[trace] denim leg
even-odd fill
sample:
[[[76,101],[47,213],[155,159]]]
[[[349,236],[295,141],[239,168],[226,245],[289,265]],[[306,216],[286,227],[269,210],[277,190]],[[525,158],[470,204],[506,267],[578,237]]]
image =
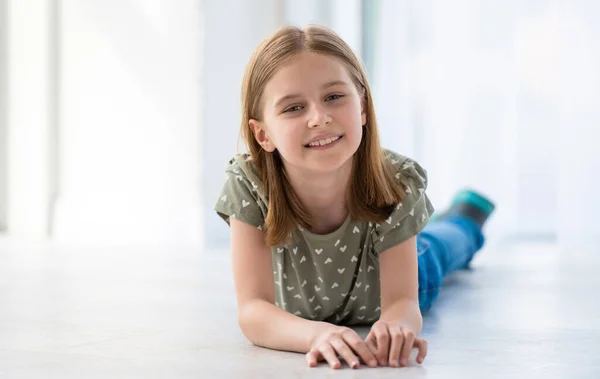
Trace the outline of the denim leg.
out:
[[[449,274],[455,271],[466,267],[475,254],[483,245],[484,237],[479,226],[470,219],[463,217],[452,217],[429,223],[417,237],[418,266],[419,270],[419,301],[421,310],[428,310],[437,297],[444,278]]]

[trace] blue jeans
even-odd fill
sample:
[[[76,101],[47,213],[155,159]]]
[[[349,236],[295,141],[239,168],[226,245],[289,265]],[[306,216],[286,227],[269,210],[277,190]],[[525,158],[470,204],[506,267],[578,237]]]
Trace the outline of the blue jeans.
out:
[[[484,239],[481,229],[474,221],[464,217],[451,217],[430,222],[417,236],[418,269],[419,285],[419,304],[422,311],[428,310],[438,295],[444,279],[450,273],[467,267],[474,255],[483,245]]]

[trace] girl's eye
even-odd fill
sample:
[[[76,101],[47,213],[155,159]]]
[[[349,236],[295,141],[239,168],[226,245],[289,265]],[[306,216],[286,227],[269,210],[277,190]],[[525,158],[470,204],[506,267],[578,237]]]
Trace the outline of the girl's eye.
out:
[[[333,95],[331,95],[326,98],[327,102],[329,100],[335,100],[343,97],[343,95],[335,94]]]
[[[284,113],[293,112],[300,110],[303,107],[299,106],[292,106],[290,107],[285,109],[284,112]]]

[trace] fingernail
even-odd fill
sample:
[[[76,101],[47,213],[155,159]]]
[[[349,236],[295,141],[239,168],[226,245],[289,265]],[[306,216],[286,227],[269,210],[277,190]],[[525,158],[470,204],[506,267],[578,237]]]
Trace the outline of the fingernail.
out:
[[[406,366],[408,363],[406,359],[402,359],[401,361],[401,365],[404,366]]]
[[[370,360],[372,361],[368,361],[370,362],[368,363],[370,367],[376,367],[377,365],[377,361],[375,360]]]
[[[351,366],[354,370],[355,369],[359,367],[359,363],[357,362],[353,362]]]
[[[399,365],[399,364],[398,360],[394,360],[392,363],[392,364],[394,367],[398,367]]]

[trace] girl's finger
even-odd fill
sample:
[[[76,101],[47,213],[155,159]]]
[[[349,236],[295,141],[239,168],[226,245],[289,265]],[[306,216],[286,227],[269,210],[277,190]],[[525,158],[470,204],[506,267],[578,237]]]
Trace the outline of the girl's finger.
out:
[[[322,357],[319,351],[318,350],[313,348],[306,355],[306,360],[309,367],[316,367],[317,363]]]
[[[326,343],[319,347],[319,350],[322,355],[327,362],[328,362],[332,369],[338,369],[342,366],[333,348],[330,344]]]
[[[330,340],[330,343],[338,354],[340,356],[345,360],[352,369],[355,369],[359,367],[359,362],[358,358],[342,338],[337,338]]]
[[[389,362],[390,366],[395,367],[399,367],[399,360],[400,354],[402,350],[404,339],[402,332],[400,328],[401,327],[391,326],[388,328],[390,337],[391,344],[390,342],[389,357]]]
[[[388,359],[389,345],[389,333],[385,324],[378,324],[380,325],[372,330],[375,336],[377,351],[376,355],[380,365],[383,366],[387,366]]]
[[[417,338],[415,341],[414,346],[418,348],[419,352],[416,359],[417,363],[421,364],[424,360],[427,354],[428,346],[428,345],[427,341],[423,339]]]
[[[372,350],[368,347],[366,342],[361,339],[359,335],[355,333],[346,333],[341,336],[346,343],[358,356],[362,361],[371,367],[377,367],[377,361]]]
[[[404,340],[403,347],[400,354],[400,366],[407,366],[411,351],[412,351],[413,345],[415,341],[415,336],[413,332],[409,330],[403,329],[402,331],[404,336]]]
[[[373,355],[375,360],[375,367],[378,363],[377,358],[377,347],[376,343],[375,338],[374,336],[370,337],[369,339],[369,337],[365,340],[365,344],[370,351]]]

